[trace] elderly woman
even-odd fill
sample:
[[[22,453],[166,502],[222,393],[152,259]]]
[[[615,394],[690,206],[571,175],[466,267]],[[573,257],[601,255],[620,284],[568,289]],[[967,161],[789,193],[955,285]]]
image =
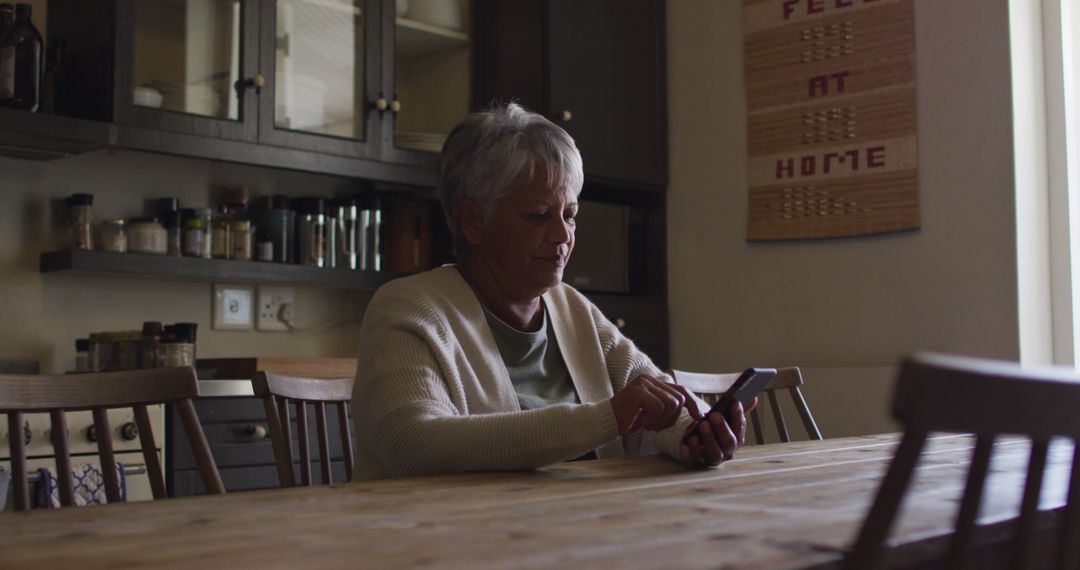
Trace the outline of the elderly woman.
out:
[[[360,480],[447,472],[530,469],[585,456],[609,457],[660,452],[693,466],[714,465],[731,457],[745,435],[745,415],[738,403],[731,409],[732,426],[716,413],[701,421],[700,402],[663,374],[589,300],[560,280],[574,247],[575,221],[583,179],[582,160],[571,136],[546,119],[514,104],[470,115],[455,127],[444,145],[437,174],[437,190],[460,263],[391,282],[378,289],[367,310],[360,333],[358,369],[352,404],[357,436],[356,474]],[[700,434],[681,444],[684,434],[700,421]]]

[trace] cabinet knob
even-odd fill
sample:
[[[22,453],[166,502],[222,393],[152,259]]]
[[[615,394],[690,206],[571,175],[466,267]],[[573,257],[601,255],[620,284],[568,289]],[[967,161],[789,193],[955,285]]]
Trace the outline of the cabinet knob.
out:
[[[571,110],[562,110],[558,117],[560,121],[565,123],[571,121],[573,116]]]
[[[267,430],[264,426],[260,425],[249,425],[244,430],[246,435],[253,439],[265,439],[267,436]]]
[[[390,102],[390,110],[394,113],[400,112],[401,108],[401,104],[399,100],[395,98],[394,100]]]
[[[91,425],[86,428],[86,438],[88,442],[97,442],[96,427],[97,426]]]
[[[261,88],[265,85],[265,78],[261,74],[257,74],[253,77],[236,81],[235,86],[238,98],[243,98],[243,91],[254,86],[257,94],[261,92]]]
[[[373,103],[373,107],[379,111],[384,111],[388,108],[389,104],[385,97],[380,97]]]
[[[134,440],[138,437],[139,433],[138,428],[134,422],[129,422],[124,424],[121,428],[121,435],[124,440],[130,441]]]
[[[621,318],[616,318],[614,322],[617,328],[621,330],[625,328],[627,323],[626,323],[625,319]]]

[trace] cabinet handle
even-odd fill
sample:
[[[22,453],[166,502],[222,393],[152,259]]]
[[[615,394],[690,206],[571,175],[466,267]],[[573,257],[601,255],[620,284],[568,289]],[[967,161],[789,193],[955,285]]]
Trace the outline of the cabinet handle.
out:
[[[625,319],[621,318],[616,318],[614,324],[615,324],[617,328],[621,330],[625,328],[627,323],[626,323]]]
[[[258,95],[261,92],[261,88],[265,85],[265,79],[261,74],[257,74],[253,77],[242,80],[238,80],[235,84],[235,90],[236,88],[238,98],[242,98],[245,90],[254,86]]]
[[[402,106],[399,100],[396,97],[390,104],[390,109],[394,114],[400,112]]]
[[[124,440],[130,441],[134,440],[138,437],[139,433],[138,428],[136,424],[132,422],[126,422],[121,428],[121,435]]]
[[[385,97],[380,96],[373,104],[374,108],[379,111],[384,111],[388,108],[389,104]]]
[[[245,427],[244,431],[246,435],[253,439],[265,439],[267,436],[267,430],[264,426],[260,425],[250,425]]]
[[[560,122],[567,123],[571,121],[573,116],[571,110],[562,110],[558,118]]]

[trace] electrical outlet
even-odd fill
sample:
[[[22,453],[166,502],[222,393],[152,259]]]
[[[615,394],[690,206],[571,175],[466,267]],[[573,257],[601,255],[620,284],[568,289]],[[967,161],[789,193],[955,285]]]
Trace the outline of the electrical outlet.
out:
[[[288,327],[280,318],[283,304],[294,305],[294,289],[290,287],[270,286],[259,285],[257,292],[257,304],[258,308],[256,326],[258,331],[287,331]]]
[[[253,302],[254,292],[252,286],[214,284],[213,293],[212,330],[251,330],[253,325]]]

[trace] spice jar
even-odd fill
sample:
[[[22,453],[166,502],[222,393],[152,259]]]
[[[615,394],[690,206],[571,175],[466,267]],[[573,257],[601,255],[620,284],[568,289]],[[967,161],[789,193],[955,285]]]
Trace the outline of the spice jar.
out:
[[[203,257],[206,234],[202,219],[198,217],[191,217],[186,219],[184,223],[183,246],[183,255],[191,257]]]
[[[131,220],[129,231],[128,248],[130,252],[154,254],[159,254],[163,255],[167,253],[167,233],[164,227],[156,218],[136,218]]]
[[[165,367],[194,366],[195,360],[195,324],[189,323],[178,323],[178,324],[166,326],[159,350],[159,364]]]
[[[211,237],[212,253],[212,258],[225,259],[229,259],[231,254],[230,230],[231,218],[226,207],[223,206],[219,211],[213,213]]]
[[[212,229],[213,212],[211,208],[194,208],[195,216],[202,220],[203,234],[203,245],[200,257],[208,259],[212,257],[212,237],[211,233]]]
[[[76,339],[76,348],[75,371],[81,373],[90,371],[89,364],[89,354],[88,354],[90,343],[89,339],[86,338]]]
[[[231,224],[231,232],[230,236],[232,248],[232,254],[229,259],[241,261],[251,261],[253,258],[253,235],[250,222],[246,220],[234,220]]]
[[[158,353],[162,335],[162,322],[149,321],[143,323],[141,335],[141,346],[140,367],[144,369],[155,368],[160,366],[158,359]]]
[[[122,253],[127,251],[127,239],[125,221],[121,218],[102,221],[101,232],[101,249],[105,251],[118,252]]]
[[[93,199],[93,194],[78,193],[70,196],[66,200],[71,246],[73,250],[94,250],[92,233],[93,215],[92,209]]]
[[[182,255],[182,229],[180,212],[175,210],[170,210],[162,214],[162,224],[166,231],[166,255],[178,257]]]

